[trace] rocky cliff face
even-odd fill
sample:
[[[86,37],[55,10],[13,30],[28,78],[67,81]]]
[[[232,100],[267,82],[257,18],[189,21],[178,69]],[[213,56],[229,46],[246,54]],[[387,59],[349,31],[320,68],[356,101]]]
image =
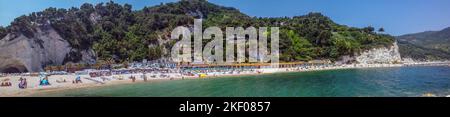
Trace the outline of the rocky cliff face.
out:
[[[392,46],[388,47],[376,48],[370,49],[372,50],[367,50],[361,53],[355,57],[357,63],[366,64],[388,63],[394,63],[399,62],[401,61],[401,57],[399,51],[399,49],[396,41]]]
[[[59,65],[63,64],[65,59],[71,51],[75,51],[70,47],[69,43],[60,36],[53,28],[49,27],[40,27],[36,29],[35,37],[29,38],[20,33],[16,34],[7,34],[4,38],[0,40],[0,72],[34,72],[43,71],[43,67],[46,65]],[[82,61],[95,61],[94,56],[92,51],[86,50],[88,51],[82,51]]]
[[[364,51],[360,53],[356,53],[352,56],[342,56],[339,61],[335,62],[338,64],[356,63],[361,64],[376,64],[391,63],[389,64],[400,62],[402,61],[401,58],[399,51],[399,46],[398,48],[397,41],[390,46],[389,47],[373,48],[369,50]]]

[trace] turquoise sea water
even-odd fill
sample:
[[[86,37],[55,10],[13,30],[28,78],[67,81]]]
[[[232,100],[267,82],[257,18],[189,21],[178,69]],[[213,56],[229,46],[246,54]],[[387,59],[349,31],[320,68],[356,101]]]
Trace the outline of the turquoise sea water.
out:
[[[450,95],[450,67],[446,66],[434,66],[430,67],[409,67],[352,69],[289,73],[280,73],[263,75],[232,77],[182,80],[149,82],[145,83],[125,84],[100,87],[75,89],[53,92],[40,93],[33,96],[148,96],[152,97],[157,96],[184,97],[210,97],[208,96],[233,97],[258,97],[262,96],[279,97],[288,97],[319,96],[332,97],[353,96],[357,97],[376,96],[421,96],[427,93],[435,94],[437,96],[445,96]]]

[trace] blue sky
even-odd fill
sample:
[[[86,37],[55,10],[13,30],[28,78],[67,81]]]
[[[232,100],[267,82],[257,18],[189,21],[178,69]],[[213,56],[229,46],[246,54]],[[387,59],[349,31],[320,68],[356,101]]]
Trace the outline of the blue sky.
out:
[[[221,5],[238,8],[242,12],[251,16],[264,17],[271,17],[290,16],[303,15],[309,12],[320,12],[328,16],[336,22],[340,24],[356,27],[372,26],[377,28],[384,27],[387,33],[394,35],[398,35],[425,31],[430,30],[440,30],[450,26],[450,0],[209,0],[210,2]],[[24,14],[28,14],[36,11],[40,11],[48,7],[64,8],[77,7],[86,2],[92,3],[106,2],[110,0],[0,0],[0,25],[5,26],[9,25],[14,18]],[[126,3],[133,5],[133,9],[137,10],[147,6],[151,6],[159,4],[162,2],[172,2],[178,0],[117,0],[116,2],[123,4]]]

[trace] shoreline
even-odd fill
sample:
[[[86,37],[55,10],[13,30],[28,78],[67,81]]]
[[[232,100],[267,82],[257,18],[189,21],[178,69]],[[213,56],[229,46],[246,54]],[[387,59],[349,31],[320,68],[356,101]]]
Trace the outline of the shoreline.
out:
[[[20,89],[15,85],[8,87],[0,87],[1,92],[0,93],[0,97],[26,97],[33,96],[34,94],[50,92],[54,92],[66,90],[97,87],[116,85],[130,84],[139,83],[148,83],[165,81],[176,80],[181,80],[204,79],[215,78],[232,77],[251,76],[264,75],[278,73],[306,72],[331,70],[350,69],[376,68],[404,67],[415,66],[450,66],[450,63],[444,62],[446,63],[441,63],[409,64],[353,64],[340,66],[324,67],[316,67],[307,69],[291,68],[266,68],[256,69],[262,71],[258,73],[230,74],[227,74],[208,76],[201,78],[197,76],[193,77],[186,77],[160,78],[148,78],[147,82],[140,78],[136,78],[136,82],[132,82],[132,80],[127,78],[123,80],[115,80],[105,81],[101,83],[96,82],[87,80],[87,78],[83,78],[83,83],[79,84],[73,84],[69,81],[75,80],[76,75],[53,75],[49,77],[49,81],[54,82],[49,86],[41,86],[31,85],[26,89]],[[28,84],[37,84],[38,81],[32,82],[31,78],[32,79],[38,77],[23,77],[26,78],[31,82]],[[8,77],[15,80],[10,80],[13,82],[17,82],[18,76]],[[57,81],[62,79],[67,80],[70,82],[58,83],[55,81]],[[4,80],[6,78],[0,78],[0,79]],[[126,76],[125,74],[121,76]]]

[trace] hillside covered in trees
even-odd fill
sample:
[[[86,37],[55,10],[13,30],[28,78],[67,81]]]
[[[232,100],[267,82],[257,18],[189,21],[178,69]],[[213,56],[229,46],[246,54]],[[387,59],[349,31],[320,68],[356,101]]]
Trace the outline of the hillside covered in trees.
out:
[[[404,35],[396,37],[399,43],[400,51],[403,57],[407,58],[411,58],[415,60],[425,61],[428,60],[450,60],[450,27],[439,31],[428,31],[419,33],[409,34]]]
[[[238,9],[216,5],[203,0],[193,0],[187,1],[183,0],[175,3],[169,3],[148,7],[138,10],[132,10],[132,6],[128,4],[121,5],[113,2],[102,3],[94,5],[86,3],[78,8],[62,9],[52,8],[48,8],[40,12],[36,12],[18,17],[8,27],[0,27],[0,35],[3,39],[6,35],[16,36],[23,35],[30,38],[36,36],[37,28],[44,29],[50,27],[55,29],[62,38],[68,41],[71,47],[76,48],[78,52],[71,52],[64,61],[69,62],[76,62],[80,61],[81,51],[89,49],[94,50],[98,60],[114,60],[115,62],[134,61],[139,61],[143,59],[153,60],[169,56],[168,51],[176,41],[169,38],[171,30],[178,26],[192,26],[194,19],[199,18],[203,19],[203,28],[210,26],[218,26],[224,28],[228,26],[236,27],[241,26],[245,28],[250,26],[259,27],[280,27],[280,41],[281,61],[307,61],[315,59],[324,59],[335,60],[344,55],[352,55],[357,52],[368,49],[392,45],[395,39],[391,36],[383,33],[384,29],[375,29],[374,27],[356,28],[338,24],[334,22],[329,18],[319,13],[310,13],[303,16],[266,18],[252,17],[242,13]]]

